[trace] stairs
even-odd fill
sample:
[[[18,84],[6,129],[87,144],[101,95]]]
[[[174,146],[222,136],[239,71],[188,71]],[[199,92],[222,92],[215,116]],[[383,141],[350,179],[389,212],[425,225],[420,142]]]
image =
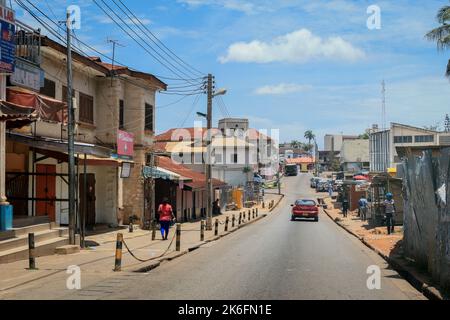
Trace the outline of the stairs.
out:
[[[34,233],[35,237],[35,247],[36,257],[55,254],[55,248],[69,244],[68,233],[68,229],[56,227],[53,223],[44,223],[35,225],[15,228],[8,232],[13,232],[14,237],[0,241],[0,264],[9,263],[16,261],[28,259],[28,233]]]

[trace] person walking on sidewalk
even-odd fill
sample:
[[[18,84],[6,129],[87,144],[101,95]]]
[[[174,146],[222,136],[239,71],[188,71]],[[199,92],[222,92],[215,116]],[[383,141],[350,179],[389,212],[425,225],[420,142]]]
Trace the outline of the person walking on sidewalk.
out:
[[[368,203],[367,199],[363,196],[362,195],[359,201],[359,209],[361,221],[366,221],[367,217],[367,213],[368,207],[367,209]]]
[[[384,202],[384,209],[385,213],[387,230],[388,234],[394,233],[394,218],[396,210],[395,205],[395,204],[392,193],[386,193],[386,198]]]
[[[163,240],[167,240],[171,221],[175,219],[175,215],[174,217],[172,206],[168,203],[168,198],[164,198],[158,209],[161,235]]]
[[[346,217],[347,217],[348,213],[349,205],[348,200],[346,196],[345,195],[342,201],[342,208],[343,216]]]

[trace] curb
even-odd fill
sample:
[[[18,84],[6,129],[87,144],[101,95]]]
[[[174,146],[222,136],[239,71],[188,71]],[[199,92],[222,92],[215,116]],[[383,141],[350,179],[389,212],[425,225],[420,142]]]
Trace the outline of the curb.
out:
[[[434,287],[427,284],[414,275],[411,271],[407,270],[402,264],[389,257],[369,243],[362,237],[358,235],[352,231],[348,229],[342,224],[335,220],[327,211],[328,210],[322,209],[332,221],[343,229],[348,233],[355,237],[359,240],[367,247],[376,253],[381,257],[396,271],[400,274],[416,289],[429,299],[432,300],[444,300],[438,289]]]
[[[278,206],[285,197],[285,195],[283,194],[281,194],[281,197],[274,205],[269,211],[270,214],[274,209],[278,207]]]
[[[141,267],[137,269],[129,270],[131,272],[139,273],[143,273],[148,272],[160,266],[161,262],[171,261],[176,259],[187,254],[200,248],[206,244],[216,241],[228,235],[229,235],[242,228],[260,220],[268,216],[268,214],[261,214],[260,216],[250,221],[224,233],[206,240],[202,242],[199,242],[195,244],[190,246],[186,249],[179,252],[172,252],[169,254],[153,261],[153,262],[148,265]],[[277,206],[275,204],[274,208]],[[278,204],[281,200],[277,204]]]

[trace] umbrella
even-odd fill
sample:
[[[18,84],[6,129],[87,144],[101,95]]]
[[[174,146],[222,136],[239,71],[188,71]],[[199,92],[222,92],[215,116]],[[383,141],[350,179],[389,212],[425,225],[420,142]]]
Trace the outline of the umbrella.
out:
[[[368,177],[362,175],[358,175],[354,177],[354,180],[361,180],[359,181],[363,180],[367,180],[365,181],[369,180]]]

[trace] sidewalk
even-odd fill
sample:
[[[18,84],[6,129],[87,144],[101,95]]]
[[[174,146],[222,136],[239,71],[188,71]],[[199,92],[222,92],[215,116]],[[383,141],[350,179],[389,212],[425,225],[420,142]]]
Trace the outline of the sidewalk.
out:
[[[325,203],[328,208],[323,210],[332,220],[348,232],[359,239],[367,246],[379,254],[383,258],[398,272],[415,287],[430,299],[435,299],[439,300],[446,299],[445,295],[437,288],[431,285],[433,283],[430,276],[426,272],[422,271],[410,261],[406,260],[403,256],[402,251],[402,246],[403,232],[402,227],[396,226],[394,234],[388,235],[386,227],[381,227],[373,228],[369,226],[368,222],[361,221],[357,215],[357,211],[349,212],[348,217],[343,217],[341,209],[335,206],[335,202],[329,198],[325,198]]]
[[[284,197],[272,194],[266,194],[265,200],[266,206],[263,210],[261,206],[239,211],[230,211],[213,218],[213,231],[205,231],[205,241],[200,242],[200,221],[181,224],[181,250],[176,252],[175,227],[171,228],[168,241],[162,241],[160,231],[156,230],[156,240],[151,240],[152,232],[138,229],[131,233],[126,230],[115,231],[88,237],[85,239],[96,246],[82,250],[78,253],[70,255],[55,255],[37,258],[36,263],[38,270],[28,270],[28,261],[19,261],[8,264],[0,264],[0,298],[12,298],[7,294],[8,290],[39,280],[48,279],[46,283],[50,283],[55,279],[63,279],[67,277],[66,271],[68,266],[75,265],[81,268],[84,286],[97,282],[102,279],[109,278],[119,273],[113,272],[115,256],[117,233],[123,233],[124,241],[136,257],[143,260],[154,259],[146,262],[139,262],[129,254],[125,246],[123,246],[122,272],[146,272],[158,266],[161,262],[174,259],[198,248],[202,245],[215,240],[250,224],[270,214],[267,204],[273,200],[276,206]],[[220,220],[218,237],[214,235],[214,223],[216,219]],[[245,220],[243,216],[241,226],[238,226],[239,212],[245,212]],[[226,217],[229,218],[228,233],[224,232]],[[259,212],[258,217],[253,218],[253,211],[257,207]],[[234,213],[236,219],[235,226],[233,229],[231,220]],[[248,218],[249,209],[251,213],[250,222]]]

